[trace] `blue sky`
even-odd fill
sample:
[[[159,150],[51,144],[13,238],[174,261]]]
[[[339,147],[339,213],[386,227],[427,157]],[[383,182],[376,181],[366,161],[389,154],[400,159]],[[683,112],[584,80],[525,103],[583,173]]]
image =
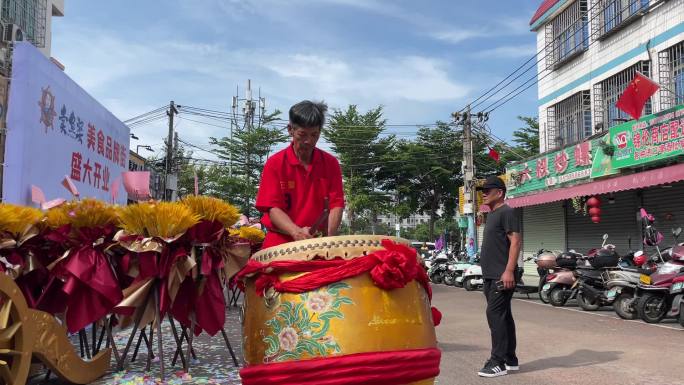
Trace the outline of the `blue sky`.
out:
[[[445,0],[423,1],[339,0],[197,0],[110,1],[66,0],[65,17],[53,19],[52,55],[66,65],[66,72],[98,100],[123,120],[166,104],[172,99],[181,104],[227,111],[237,85],[243,91],[247,78],[266,97],[268,110],[276,108],[286,112],[290,105],[302,99],[323,99],[334,109],[356,104],[363,110],[382,104],[389,124],[433,123],[437,120],[450,120],[450,114],[492,86],[535,53],[535,34],[529,31],[528,23],[540,0]],[[494,134],[508,139],[512,130],[519,126],[516,115],[537,115],[535,86],[491,115],[490,125]],[[209,136],[226,136],[227,129],[194,123],[181,118],[178,130],[182,138],[198,145],[207,145]],[[130,144],[151,144],[158,150],[166,130],[164,122],[154,122],[133,130],[140,139]],[[407,135],[415,128],[391,128]]]

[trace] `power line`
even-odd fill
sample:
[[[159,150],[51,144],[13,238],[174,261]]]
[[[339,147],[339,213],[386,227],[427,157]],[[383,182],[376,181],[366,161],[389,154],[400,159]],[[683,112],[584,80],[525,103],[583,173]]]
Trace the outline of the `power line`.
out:
[[[519,86],[508,94],[483,110],[490,113],[511,101],[523,92],[530,88],[553,73],[553,71],[549,71],[547,67],[545,76],[540,77],[537,75],[526,82]],[[599,30],[594,30],[589,35],[572,49],[576,49],[585,41],[591,41],[586,48],[587,49],[597,42],[599,39],[592,39],[594,35],[602,31]],[[618,16],[625,10],[629,8],[629,4],[618,11],[611,21],[615,21]],[[599,15],[597,14],[587,21],[588,25]],[[660,3],[656,3],[649,6],[646,11],[651,11],[649,10]],[[517,90],[521,90],[514,94],[507,99],[505,98]],[[532,83],[525,87],[525,85],[531,80],[535,80]],[[540,61],[546,58],[545,56],[538,60]],[[600,2],[596,2],[592,8],[597,4]]]
[[[537,56],[538,60],[531,66],[516,77],[516,79],[521,77],[524,73],[528,72],[541,62],[546,59],[548,48],[557,42],[555,40],[548,43],[543,47],[533,56],[529,59],[520,67],[519,67],[496,85],[495,88],[513,75]],[[543,71],[547,71],[547,74],[540,78],[538,81],[531,84],[519,92],[503,103],[491,109],[490,108],[503,100],[514,92],[522,87],[529,82],[529,80],[516,88],[498,101],[490,105],[482,111],[490,112],[505,104],[516,97],[553,72],[545,68]],[[592,14],[592,10],[601,2],[595,2],[586,12],[586,14],[581,13],[578,17],[571,25],[577,23],[587,15]],[[482,104],[486,101],[490,99],[510,85],[511,81],[491,95],[473,106],[474,107]],[[614,21],[621,16],[622,12],[630,7],[629,4],[614,14],[612,21]],[[601,13],[597,12],[592,17],[587,19],[587,24],[590,25],[596,18],[600,17]],[[565,43],[576,36],[578,32],[584,30],[582,29],[575,33],[566,37],[561,43]],[[600,31],[594,31],[585,39],[588,40]],[[485,94],[480,96],[476,101],[481,98],[493,89],[489,89]],[[658,4],[649,5],[649,10]],[[590,43],[588,47],[597,41],[595,40]],[[538,71],[541,72],[535,75],[536,78],[542,71]],[[578,48],[581,43],[573,48]],[[543,55],[539,57],[542,53]]]
[[[136,122],[125,124],[129,127],[136,127],[138,126],[147,124],[157,120],[164,119],[166,118],[166,114],[159,114],[157,115],[153,115],[140,120],[134,121]]]
[[[477,107],[493,97],[497,94],[502,91],[515,80],[531,70],[544,59],[548,48],[556,42],[554,41],[548,43],[537,52],[524,63],[513,71],[509,75],[471,103],[471,108]],[[532,65],[498,90],[485,99],[477,103],[476,102],[508,79],[512,76],[528,63],[529,63],[536,58],[539,59]],[[582,19],[583,15],[581,14],[575,19],[571,25],[573,25]],[[597,1],[587,11],[587,16],[599,2]],[[574,36],[570,35],[562,42],[564,43]],[[541,58],[537,58],[543,53],[545,55]],[[467,108],[465,107],[458,112],[462,112]],[[590,23],[597,15],[586,23]]]
[[[127,124],[135,120],[141,119],[149,115],[162,111],[164,111],[166,107],[162,105],[162,107],[144,113],[134,117],[128,119],[122,122],[125,124]]]

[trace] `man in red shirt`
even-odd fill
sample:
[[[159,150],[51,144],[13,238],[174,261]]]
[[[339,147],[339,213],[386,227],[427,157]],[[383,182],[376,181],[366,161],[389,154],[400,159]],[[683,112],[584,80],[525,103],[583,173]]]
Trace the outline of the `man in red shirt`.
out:
[[[289,112],[288,134],[293,138],[290,146],[271,156],[265,164],[256,200],[256,208],[263,213],[262,223],[268,230],[262,249],[293,241],[311,238],[318,231],[322,231],[328,235],[336,235],[341,222],[344,205],[344,197],[340,165],[335,157],[315,147],[324,124],[327,107],[324,103],[316,103],[309,101],[303,101],[292,106]],[[312,229],[325,209],[327,199],[329,211],[328,219],[317,228]]]

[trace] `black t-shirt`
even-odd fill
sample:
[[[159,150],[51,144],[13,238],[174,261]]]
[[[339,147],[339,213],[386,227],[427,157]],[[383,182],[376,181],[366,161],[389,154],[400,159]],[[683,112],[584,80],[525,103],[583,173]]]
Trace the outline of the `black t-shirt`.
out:
[[[484,279],[499,279],[505,270],[508,260],[510,244],[507,234],[511,232],[520,232],[520,225],[515,210],[507,205],[503,205],[488,214],[485,226],[483,243],[481,249],[481,265]]]

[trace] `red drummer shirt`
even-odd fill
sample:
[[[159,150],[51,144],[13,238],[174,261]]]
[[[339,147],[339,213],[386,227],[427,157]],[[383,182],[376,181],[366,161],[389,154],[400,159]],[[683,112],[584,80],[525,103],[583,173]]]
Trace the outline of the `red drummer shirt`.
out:
[[[293,222],[298,226],[302,227],[313,226],[324,210],[324,198],[329,198],[329,209],[345,206],[341,170],[338,160],[326,152],[315,147],[311,164],[307,167],[301,164],[295,154],[292,144],[286,148],[276,153],[267,160],[262,175],[256,201],[256,208],[263,213],[262,223],[268,230],[262,249],[293,241],[291,237],[272,231],[274,227],[268,213],[270,209],[276,207],[285,211]],[[327,220],[319,228],[327,231]]]

